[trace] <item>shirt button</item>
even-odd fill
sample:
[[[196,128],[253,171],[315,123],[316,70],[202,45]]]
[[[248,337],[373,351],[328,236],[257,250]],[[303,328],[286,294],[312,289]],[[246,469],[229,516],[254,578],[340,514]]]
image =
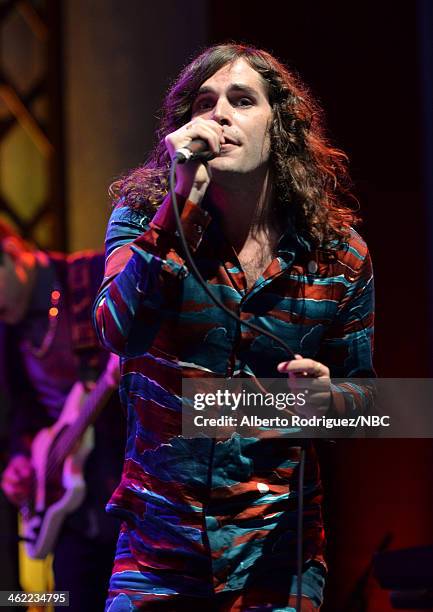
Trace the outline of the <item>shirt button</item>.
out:
[[[316,261],[312,260],[310,261],[309,261],[307,266],[308,272],[312,274],[316,273],[318,269],[318,265]]]
[[[203,231],[203,227],[200,225],[195,225],[196,230],[198,234],[201,234]]]
[[[207,530],[211,531],[215,531],[217,530],[219,526],[219,522],[218,521],[215,517],[211,516],[206,516],[205,519],[206,526]]]

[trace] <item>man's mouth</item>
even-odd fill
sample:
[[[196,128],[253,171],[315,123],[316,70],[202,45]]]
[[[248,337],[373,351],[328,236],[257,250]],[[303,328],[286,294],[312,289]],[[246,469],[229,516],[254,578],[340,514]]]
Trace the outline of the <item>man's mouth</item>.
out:
[[[222,146],[226,145],[227,144],[232,145],[239,146],[239,142],[233,138],[227,137],[229,136],[224,135],[225,142],[224,142]]]

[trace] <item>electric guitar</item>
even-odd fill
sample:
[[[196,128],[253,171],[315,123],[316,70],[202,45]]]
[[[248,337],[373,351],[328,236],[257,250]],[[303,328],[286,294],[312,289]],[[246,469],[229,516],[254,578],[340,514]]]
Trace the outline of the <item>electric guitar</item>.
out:
[[[117,387],[119,380],[119,358],[111,353],[105,370],[90,392],[86,392],[81,382],[75,383],[68,396],[60,416],[53,426],[42,429],[33,440],[31,451],[31,459],[34,470],[34,487],[32,499],[21,509],[22,521],[22,538],[25,542],[27,554],[33,559],[44,559],[52,550],[65,517],[79,507],[85,496],[86,486],[83,476],[83,468],[88,455],[94,447],[94,432],[91,426]]]

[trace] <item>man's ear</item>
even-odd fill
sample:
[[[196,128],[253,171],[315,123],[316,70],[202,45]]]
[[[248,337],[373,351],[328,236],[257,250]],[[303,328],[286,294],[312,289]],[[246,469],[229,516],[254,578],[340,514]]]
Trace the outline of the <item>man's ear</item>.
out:
[[[18,238],[14,236],[8,236],[2,241],[3,253],[9,256],[11,259],[15,268],[16,273],[21,282],[27,282],[28,275],[35,268],[36,260],[36,256],[35,252],[27,247],[26,243],[24,243]]]
[[[19,241],[16,237],[12,236],[8,236],[4,238],[1,244],[1,249],[3,253],[10,255],[12,259],[16,260],[20,258],[20,257],[23,252],[23,248]]]
[[[3,255],[6,254],[10,256],[17,270],[25,270],[29,271],[33,269],[37,263],[41,267],[49,267],[49,259],[47,254],[33,247],[34,246],[16,236],[6,236],[0,244],[0,266],[4,261]]]

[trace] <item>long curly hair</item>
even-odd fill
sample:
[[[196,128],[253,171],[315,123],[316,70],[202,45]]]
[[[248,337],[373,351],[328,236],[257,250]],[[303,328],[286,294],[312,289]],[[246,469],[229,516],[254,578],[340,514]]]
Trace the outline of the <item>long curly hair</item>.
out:
[[[271,149],[270,162],[273,173],[275,200],[274,204],[281,217],[290,218],[296,231],[315,246],[325,246],[336,240],[340,242],[349,233],[351,225],[355,225],[358,219],[348,202],[355,199],[350,192],[351,184],[347,169],[347,157],[344,152],[330,145],[325,134],[322,110],[306,86],[295,72],[289,69],[267,52],[251,46],[229,43],[209,47],[184,68],[167,93],[162,109],[159,126],[156,133],[156,143],[145,164],[137,168],[111,185],[109,194],[116,200],[122,197],[129,206],[142,209],[151,214],[158,208],[168,191],[168,179],[171,160],[164,142],[165,136],[179,128],[190,120],[193,102],[202,83],[224,66],[242,58],[262,77],[273,112],[273,117],[270,127]]]

